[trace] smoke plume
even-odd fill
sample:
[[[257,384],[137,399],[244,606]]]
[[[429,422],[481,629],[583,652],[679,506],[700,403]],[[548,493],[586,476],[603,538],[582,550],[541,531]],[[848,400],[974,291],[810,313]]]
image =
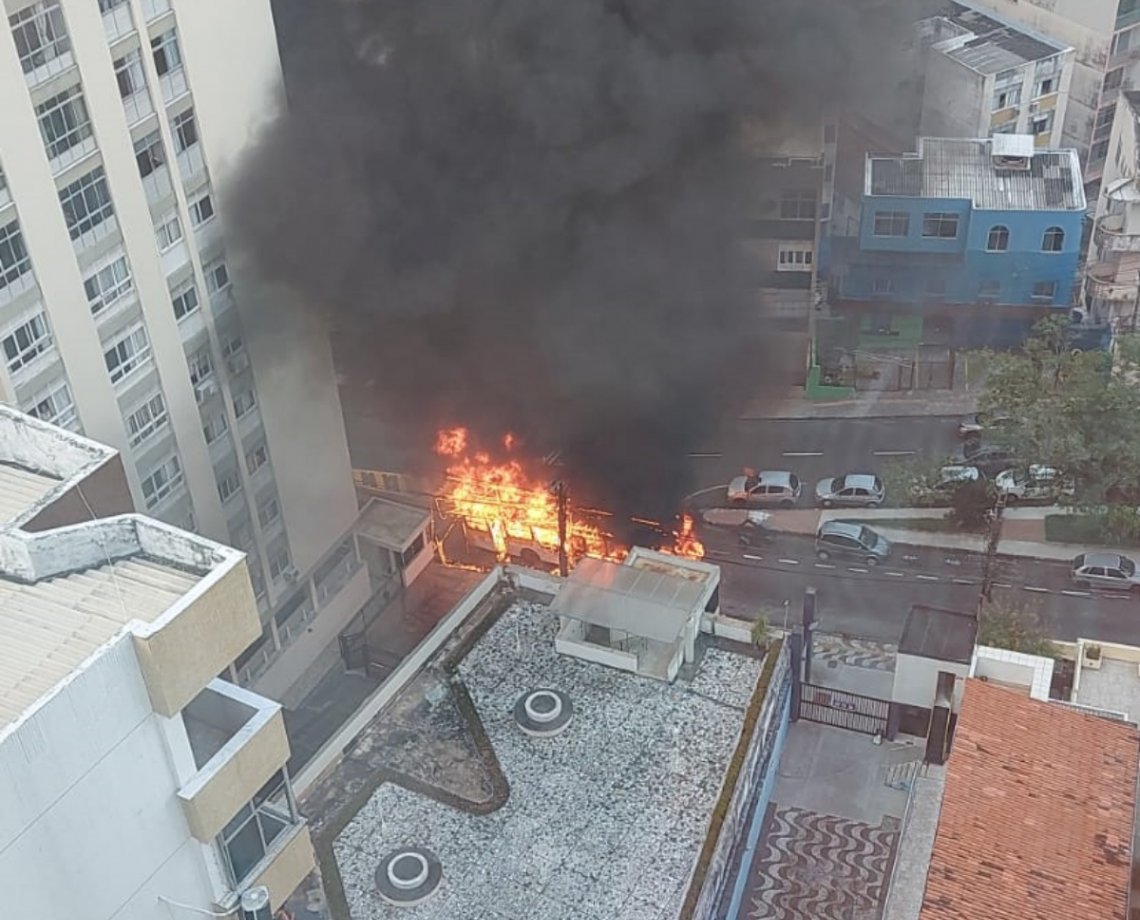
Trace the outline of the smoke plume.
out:
[[[562,451],[575,492],[623,513],[670,515],[690,484],[684,458],[728,412],[763,383],[770,358],[755,273],[743,243],[764,196],[753,155],[790,131],[816,130],[825,108],[843,108],[861,95],[892,92],[892,56],[914,19],[913,3],[838,0],[310,0],[279,8],[290,110],[264,133],[226,192],[237,245],[262,276],[291,288],[334,329],[347,369],[364,369],[402,447],[419,444],[427,462],[435,428],[462,423],[488,443],[513,430],[535,449]]]

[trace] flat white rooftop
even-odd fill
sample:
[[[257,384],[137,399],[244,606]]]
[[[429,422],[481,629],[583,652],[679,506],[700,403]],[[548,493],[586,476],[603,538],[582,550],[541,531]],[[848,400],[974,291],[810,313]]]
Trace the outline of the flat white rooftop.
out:
[[[135,620],[154,621],[200,581],[201,576],[161,562],[135,557],[30,584],[0,578],[0,729],[6,727],[79,666],[91,654],[117,635],[127,623]]]
[[[45,498],[50,491],[61,483],[59,478],[0,461],[0,527],[21,517]]]

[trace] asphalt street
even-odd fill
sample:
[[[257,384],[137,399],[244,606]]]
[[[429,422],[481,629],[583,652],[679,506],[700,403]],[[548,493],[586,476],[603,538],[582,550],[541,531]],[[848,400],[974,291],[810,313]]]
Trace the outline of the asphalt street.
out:
[[[745,468],[794,471],[804,484],[805,496],[800,500],[806,507],[815,483],[820,479],[845,473],[877,473],[891,460],[919,455],[938,457],[950,456],[959,446],[957,431],[957,416],[853,419],[737,420],[725,426],[714,439],[689,455],[699,493],[715,496],[715,487],[724,485]]]
[[[778,625],[785,600],[790,622],[798,622],[805,589],[815,587],[822,630],[886,642],[898,642],[909,608],[915,603],[966,611],[976,608],[983,576],[983,557],[977,553],[953,552],[896,544],[892,559],[873,569],[857,561],[817,560],[811,538],[778,533],[771,541],[740,548],[734,531],[706,528],[702,533],[709,559],[722,568],[721,608],[728,615],[754,619],[763,607],[774,611],[769,617]],[[1071,584],[1065,563],[1019,558],[999,557],[994,570],[994,598],[1040,613],[1048,634],[1063,641],[1083,637],[1140,645],[1140,596],[1076,588]]]

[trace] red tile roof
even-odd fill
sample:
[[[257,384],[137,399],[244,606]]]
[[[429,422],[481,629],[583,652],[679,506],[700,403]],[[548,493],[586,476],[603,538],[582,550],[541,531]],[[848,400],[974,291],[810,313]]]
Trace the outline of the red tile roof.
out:
[[[977,680],[968,680],[958,719],[920,920],[1124,920],[1127,914],[1137,773],[1140,760],[1140,734],[1135,727],[1022,696]]]

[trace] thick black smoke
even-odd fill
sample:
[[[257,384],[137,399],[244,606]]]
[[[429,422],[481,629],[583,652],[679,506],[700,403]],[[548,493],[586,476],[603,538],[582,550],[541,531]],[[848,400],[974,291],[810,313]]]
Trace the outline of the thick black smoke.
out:
[[[842,108],[863,93],[889,93],[894,83],[891,59],[913,19],[913,3],[842,0],[296,0],[278,11],[284,42],[290,111],[262,137],[227,193],[238,244],[263,276],[291,287],[331,322],[349,368],[365,367],[399,437],[429,453],[433,430],[442,425],[466,424],[487,441],[513,430],[529,444],[564,451],[574,489],[623,513],[670,515],[689,484],[684,457],[724,414],[763,383],[771,354],[759,316],[756,273],[742,244],[765,196],[752,155],[786,131],[817,130],[824,108]]]

